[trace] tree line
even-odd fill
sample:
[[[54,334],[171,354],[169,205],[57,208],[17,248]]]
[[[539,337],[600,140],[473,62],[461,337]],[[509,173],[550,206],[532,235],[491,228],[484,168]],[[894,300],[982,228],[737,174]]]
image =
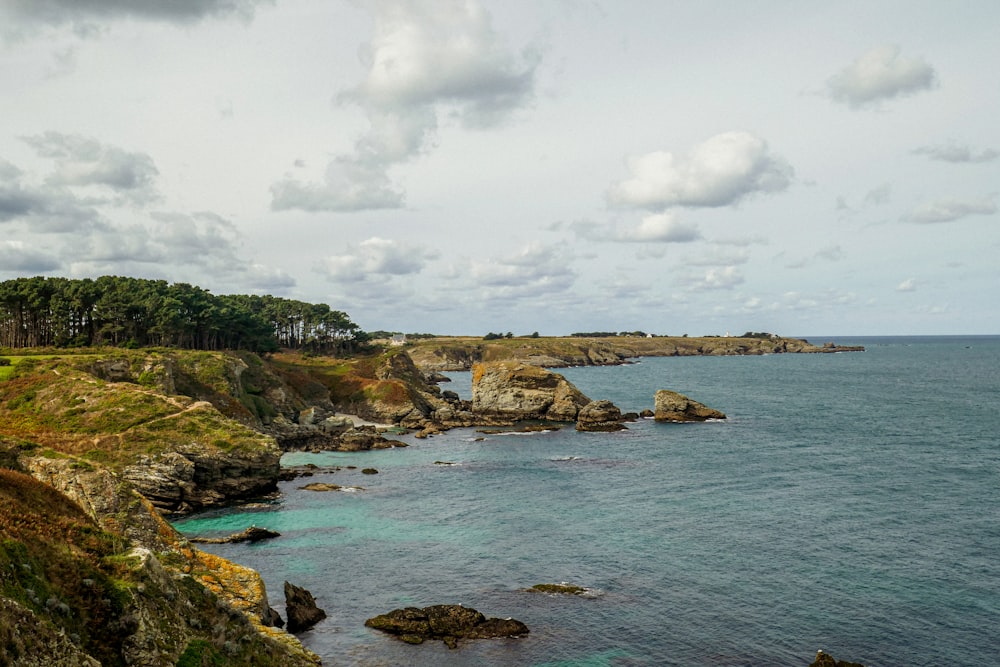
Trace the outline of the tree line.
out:
[[[333,310],[326,304],[314,304],[267,295],[214,295],[202,288],[188,284],[117,276],[103,276],[96,279],[76,279],[39,277],[21,278],[0,282],[0,347],[77,347],[106,345],[128,347],[158,346],[205,350],[242,349],[257,352],[269,352],[287,348],[323,354],[352,352],[367,339],[365,334],[344,312]]]

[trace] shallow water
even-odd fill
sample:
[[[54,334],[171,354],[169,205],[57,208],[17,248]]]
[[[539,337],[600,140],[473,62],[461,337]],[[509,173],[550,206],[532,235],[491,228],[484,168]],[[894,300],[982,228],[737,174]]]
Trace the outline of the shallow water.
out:
[[[404,436],[410,448],[372,452],[285,455],[284,463],[359,467],[283,483],[281,500],[264,509],[198,515],[176,524],[185,534],[229,534],[254,523],[283,533],[279,539],[252,545],[205,545],[213,551],[260,570],[279,612],[283,580],[309,588],[330,617],[301,639],[330,665],[806,665],[819,647],[840,658],[882,666],[990,664],[1000,648],[1000,445],[1000,338],[863,338],[867,353],[746,357],[651,358],[629,366],[559,370],[592,398],[610,398],[625,411],[651,408],[656,388],[672,388],[729,414],[725,422],[681,425],[641,421],[616,434],[583,434],[573,431],[495,436],[463,428],[423,441]],[[365,618],[402,606],[458,602],[495,616],[519,618],[532,629],[526,638],[471,642],[452,652],[439,642],[411,647],[362,626]],[[553,596],[523,591],[534,584],[566,581],[592,589],[588,596]],[[298,488],[311,480],[366,487],[357,493],[303,491]],[[467,374],[445,388],[468,394]],[[362,475],[361,467],[377,467],[379,475]]]

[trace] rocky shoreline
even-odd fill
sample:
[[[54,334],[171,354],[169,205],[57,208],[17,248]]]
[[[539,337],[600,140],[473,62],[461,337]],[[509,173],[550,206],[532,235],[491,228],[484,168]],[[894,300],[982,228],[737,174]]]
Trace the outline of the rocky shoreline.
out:
[[[280,628],[258,573],[198,550],[161,518],[257,499],[277,491],[277,480],[312,473],[309,468],[282,472],[279,457],[287,451],[364,451],[406,446],[391,435],[406,430],[424,438],[454,427],[550,428],[571,425],[582,431],[614,431],[643,416],[664,422],[724,419],[725,415],[675,392],[650,388],[654,409],[626,416],[608,400],[592,400],[560,375],[542,366],[623,363],[635,356],[663,354],[758,354],[854,350],[831,345],[816,349],[803,341],[722,338],[619,341],[572,340],[567,348],[513,346],[503,354],[490,347],[440,347],[440,342],[346,361],[283,354],[267,359],[247,354],[168,351],[112,351],[41,358],[23,366],[15,378],[0,383],[0,471],[6,483],[59,494],[82,513],[72,520],[87,522],[114,546],[113,556],[128,563],[125,576],[136,585],[120,602],[117,653],[128,664],[173,665],[183,658],[197,664],[240,665],[250,649],[281,665],[318,665],[320,660]],[[6,637],[9,646],[25,646],[54,634],[69,638],[50,643],[34,664],[98,664],[90,637],[101,637],[99,626],[68,626],[57,594],[52,605],[30,595],[40,585],[0,581],[0,626],[20,628],[17,636]],[[479,617],[469,628],[430,635],[450,643],[499,631],[524,635],[526,628]],[[473,371],[472,400],[439,388],[440,370],[457,366]],[[0,560],[16,568],[27,564],[24,557],[7,540],[0,549]],[[266,539],[274,535],[255,528],[224,540]],[[178,601],[202,611],[186,620],[177,616]],[[412,621],[413,609],[397,613]],[[306,599],[292,584],[285,588]],[[220,634],[207,628],[232,628]]]

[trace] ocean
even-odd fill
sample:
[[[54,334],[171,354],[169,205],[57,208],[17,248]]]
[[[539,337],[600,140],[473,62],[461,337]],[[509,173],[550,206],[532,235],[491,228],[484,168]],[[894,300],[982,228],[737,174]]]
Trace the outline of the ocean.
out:
[[[438,667],[454,665],[574,667],[808,665],[820,648],[838,658],[880,667],[992,665],[1000,654],[1000,337],[835,338],[839,344],[865,344],[865,353],[728,357],[644,358],[625,366],[557,369],[591,398],[610,398],[625,412],[651,408],[656,389],[676,390],[728,414],[728,420],[696,424],[660,424],[645,419],[616,434],[577,433],[570,427],[548,433],[497,435],[461,428],[423,441],[400,435],[409,448],[357,453],[287,454],[282,463],[342,466],[342,470],[281,483],[282,498],[266,506],[195,515],[174,524],[187,535],[225,535],[253,524],[281,532],[281,538],[250,545],[203,545],[207,549],[262,572],[274,607],[284,615],[282,589],[285,580],[309,589],[330,617],[300,638],[329,665]],[[532,630],[524,638],[470,641],[451,651],[439,641],[413,647],[364,626],[364,619],[399,607],[462,603],[488,615],[521,619]],[[562,582],[588,588],[582,597],[525,592],[533,584]],[[311,492],[298,488],[314,480],[365,488],[355,492]],[[469,373],[456,373],[448,388],[469,396]]]

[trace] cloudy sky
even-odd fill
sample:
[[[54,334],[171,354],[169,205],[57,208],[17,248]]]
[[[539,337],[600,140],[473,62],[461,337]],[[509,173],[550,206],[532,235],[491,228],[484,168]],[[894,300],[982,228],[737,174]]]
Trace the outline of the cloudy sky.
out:
[[[1000,2],[931,1],[401,0],[0,0],[0,277],[125,275],[194,283],[217,293],[265,293],[332,305],[367,329],[470,334],[636,330],[675,335],[767,330],[788,335],[1000,333]]]

